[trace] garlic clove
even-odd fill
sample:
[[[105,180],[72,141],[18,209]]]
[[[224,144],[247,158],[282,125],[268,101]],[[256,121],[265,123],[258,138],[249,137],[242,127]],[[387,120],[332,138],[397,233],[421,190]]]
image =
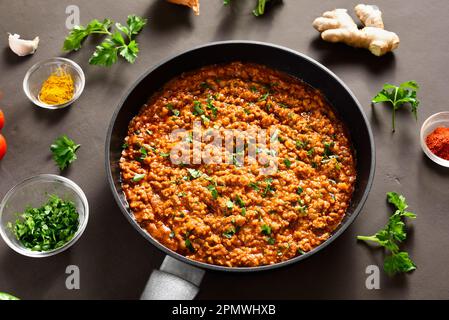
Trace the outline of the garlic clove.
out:
[[[12,51],[19,56],[24,56],[32,54],[35,52],[38,46],[39,42],[39,37],[37,37],[32,40],[28,40],[20,39],[20,35],[16,34],[9,34],[9,46]]]

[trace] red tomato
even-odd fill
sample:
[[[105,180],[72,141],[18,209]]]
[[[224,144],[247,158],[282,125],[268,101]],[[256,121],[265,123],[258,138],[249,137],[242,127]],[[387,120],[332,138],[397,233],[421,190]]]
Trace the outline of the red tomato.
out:
[[[0,133],[0,160],[5,156],[7,149],[7,144],[5,138]]]
[[[5,123],[4,115],[1,109],[0,110],[0,131],[4,126],[4,121]]]

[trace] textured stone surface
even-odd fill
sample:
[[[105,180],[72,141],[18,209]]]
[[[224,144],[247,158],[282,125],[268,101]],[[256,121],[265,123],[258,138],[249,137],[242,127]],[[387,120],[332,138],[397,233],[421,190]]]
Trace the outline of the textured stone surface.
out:
[[[239,274],[206,272],[198,298],[255,298],[338,298],[367,299],[390,298],[449,298],[448,277],[449,252],[447,248],[449,225],[449,171],[435,165],[422,154],[419,143],[419,128],[423,121],[433,113],[449,109],[447,98],[449,65],[447,61],[449,44],[446,40],[448,1],[393,1],[379,0],[375,3],[383,10],[386,27],[400,34],[401,46],[395,54],[377,58],[364,51],[322,42],[311,25],[314,18],[335,7],[335,1],[287,0],[259,19],[250,15],[254,0],[236,1],[233,7],[222,7],[220,0],[203,0],[200,17],[195,17],[189,9],[168,4],[161,0],[110,1],[17,0],[0,2],[0,89],[5,94],[1,104],[6,116],[7,124],[3,133],[8,140],[9,152],[0,165],[0,196],[21,179],[40,173],[59,173],[50,158],[48,147],[59,134],[66,133],[83,146],[78,153],[79,159],[64,175],[78,183],[89,199],[91,212],[90,220],[84,235],[75,246],[60,255],[43,259],[34,259],[18,256],[0,240],[0,290],[28,299],[138,299],[152,270],[160,266],[164,256],[135,231],[122,215],[115,203],[106,180],[104,165],[104,145],[107,127],[113,112],[124,93],[144,71],[162,59],[197,45],[217,40],[246,39],[266,41],[286,46],[309,55],[327,66],[345,81],[361,102],[372,125],[377,147],[377,169],[373,189],[363,211],[354,224],[334,243],[316,256],[287,268],[256,274]],[[87,61],[94,47],[94,42],[87,41],[84,49],[68,56],[80,64],[86,73],[86,89],[76,104],[66,110],[50,111],[38,109],[29,103],[22,90],[22,80],[27,69],[37,61],[62,54],[60,50],[65,34],[66,5],[77,3],[81,11],[81,23],[87,23],[91,19],[108,17],[124,22],[129,12],[149,17],[149,24],[139,37],[141,52],[135,65],[120,63],[108,69],[88,65]],[[365,269],[369,264],[382,264],[382,252],[355,242],[355,235],[373,233],[386,222],[390,209],[385,202],[385,192],[394,190],[404,194],[419,218],[413,223],[406,246],[419,268],[411,275],[389,278],[381,272],[381,290],[368,291],[365,287]],[[390,110],[378,105],[374,110],[368,103],[384,82],[398,83],[410,79],[417,80],[422,86],[419,119],[416,124],[408,112],[398,112],[396,134],[390,132]],[[32,57],[18,58],[7,49],[7,32],[19,33],[26,39],[39,35],[41,40],[38,51]],[[65,267],[70,264],[79,265],[81,272],[81,289],[70,291],[65,288]],[[345,0],[338,3],[350,10],[354,2]]]

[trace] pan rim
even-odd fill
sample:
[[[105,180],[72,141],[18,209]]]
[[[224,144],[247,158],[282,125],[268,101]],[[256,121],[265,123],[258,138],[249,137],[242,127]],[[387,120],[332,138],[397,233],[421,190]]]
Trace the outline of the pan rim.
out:
[[[355,220],[360,213],[367,199],[373,183],[375,172],[375,145],[371,127],[369,123],[366,115],[360,103],[354,94],[344,82],[334,73],[329,69],[314,59],[304,54],[289,48],[271,43],[258,41],[246,40],[228,40],[226,41],[218,41],[206,43],[174,54],[160,61],[143,73],[138,78],[126,92],[120,100],[113,114],[108,127],[105,146],[105,164],[108,182],[116,202],[120,209],[127,219],[140,234],[154,246],[164,253],[171,256],[176,259],[193,266],[200,268],[214,271],[241,272],[255,272],[271,270],[294,264],[320,252],[339,237]],[[186,257],[166,247],[153,238],[149,233],[139,226],[123,205],[119,195],[119,191],[115,187],[110,162],[110,148],[112,133],[117,117],[129,96],[134,90],[144,79],[158,68],[174,59],[186,54],[209,47],[224,45],[240,45],[252,45],[269,47],[290,53],[306,60],[328,74],[344,88],[356,105],[363,118],[368,134],[371,151],[371,162],[369,166],[370,171],[365,189],[358,204],[354,209],[352,214],[331,237],[315,248],[307,253],[288,260],[272,264],[253,267],[229,267],[210,264],[193,260]]]

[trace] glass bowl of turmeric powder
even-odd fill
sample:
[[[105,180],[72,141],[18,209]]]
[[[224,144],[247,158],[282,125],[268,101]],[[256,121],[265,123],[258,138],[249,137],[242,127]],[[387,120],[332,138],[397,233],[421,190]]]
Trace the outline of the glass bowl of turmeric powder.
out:
[[[68,106],[78,99],[83,91],[85,84],[85,78],[84,73],[79,65],[73,61],[66,58],[56,57],[39,62],[31,67],[26,74],[23,83],[24,92],[31,102],[40,107],[48,109],[60,109]]]
[[[435,114],[429,117],[422,125],[420,134],[421,146],[425,154],[434,162],[442,166],[449,168],[449,111],[443,111]]]

